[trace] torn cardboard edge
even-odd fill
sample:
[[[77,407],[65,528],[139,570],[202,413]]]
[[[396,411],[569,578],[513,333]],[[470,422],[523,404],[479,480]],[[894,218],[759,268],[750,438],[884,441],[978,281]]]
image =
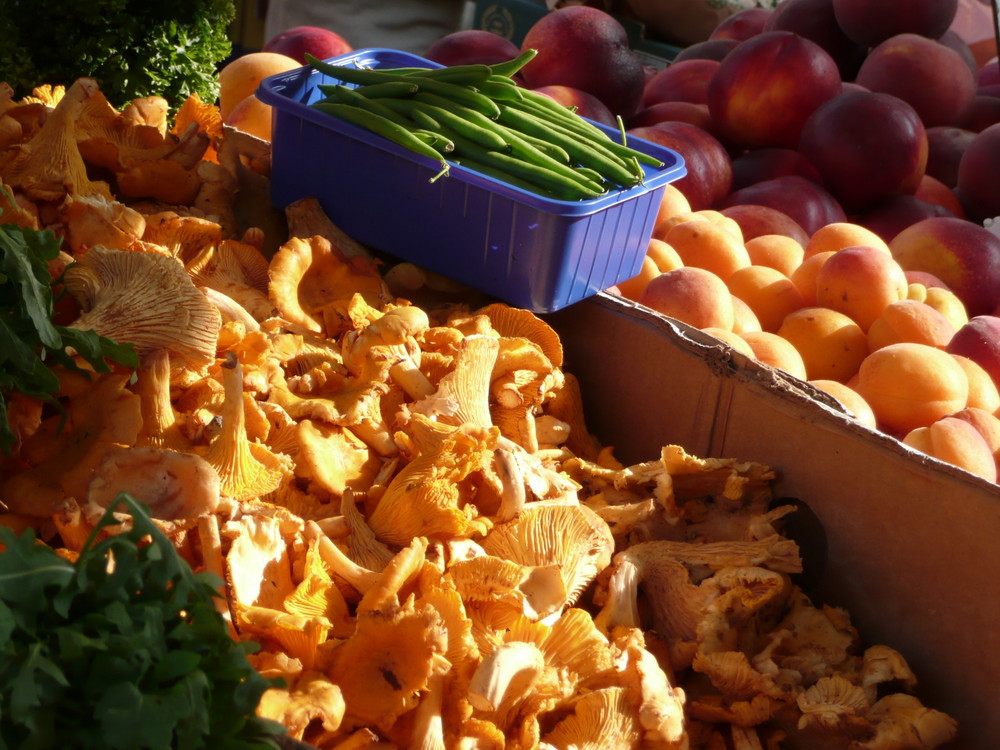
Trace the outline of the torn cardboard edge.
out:
[[[816,593],[825,602],[848,610],[865,643],[884,643],[901,651],[919,680],[918,694],[927,705],[947,712],[960,721],[960,741],[950,747],[991,749],[1000,735],[1000,718],[993,701],[1000,678],[1000,486],[920,454],[891,437],[859,425],[835,403],[804,382],[748,358],[711,336],[619,297],[602,293],[546,317],[562,338],[567,370],[580,380],[589,430],[625,464],[653,459],[665,444],[677,444],[695,456],[757,461],[778,470],[775,495],[804,501],[821,521],[829,550],[825,570]]]

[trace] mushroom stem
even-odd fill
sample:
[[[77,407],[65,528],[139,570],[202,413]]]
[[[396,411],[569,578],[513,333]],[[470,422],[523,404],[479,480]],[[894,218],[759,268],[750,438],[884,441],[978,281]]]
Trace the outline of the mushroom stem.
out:
[[[606,635],[616,627],[641,628],[637,602],[639,576],[638,567],[626,559],[620,559],[616,564],[608,585],[607,597],[601,610],[594,619],[595,625]]]
[[[480,662],[470,681],[468,695],[470,704],[477,710],[489,712],[496,711],[508,696],[527,696],[545,669],[544,655],[535,644],[522,641],[511,641],[500,645]]]
[[[521,467],[510,449],[503,447],[498,447],[494,452],[494,466],[501,483],[502,489],[501,500],[497,515],[498,522],[510,521],[516,517],[523,508],[526,501],[526,494]]]
[[[305,536],[307,540],[317,539],[320,556],[336,575],[340,576],[356,589],[363,594],[367,592],[379,583],[380,577],[378,573],[359,566],[344,554],[320,528],[314,521],[307,521],[305,528]]]
[[[409,745],[414,750],[445,750],[443,719],[441,713],[442,709],[445,677],[444,673],[434,673],[428,679],[426,693],[420,702],[414,713],[414,724]]]

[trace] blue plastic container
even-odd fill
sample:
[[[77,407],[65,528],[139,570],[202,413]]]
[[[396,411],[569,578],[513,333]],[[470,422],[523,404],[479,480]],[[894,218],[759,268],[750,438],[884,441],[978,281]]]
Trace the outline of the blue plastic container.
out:
[[[664,162],[663,168],[646,168],[643,184],[585,201],[557,201],[513,186],[458,165],[452,165],[449,176],[429,182],[441,169],[436,161],[414,153],[382,137],[309,107],[324,96],[317,86],[340,82],[307,66],[263,79],[255,95],[272,108],[272,201],[279,209],[305,197],[315,197],[335,224],[359,242],[471,286],[512,305],[541,313],[556,311],[636,275],[641,267],[665,185],[687,174],[680,154],[646,140],[629,137],[629,145]],[[440,66],[416,55],[390,49],[366,48],[329,60],[333,64],[383,68]],[[598,125],[615,137],[618,131]]]

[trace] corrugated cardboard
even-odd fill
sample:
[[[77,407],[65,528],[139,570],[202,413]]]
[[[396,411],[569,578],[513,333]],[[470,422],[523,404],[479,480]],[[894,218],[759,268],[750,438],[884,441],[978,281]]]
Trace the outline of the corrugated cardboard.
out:
[[[865,642],[888,644],[903,653],[919,680],[918,692],[925,703],[960,720],[960,740],[951,747],[985,750],[1000,747],[1000,488],[963,471],[925,457],[890,438],[857,425],[827,397],[779,371],[750,360],[703,333],[604,292],[545,318],[559,331],[566,351],[565,368],[581,380],[589,429],[625,463],[654,459],[663,444],[678,444],[696,456],[737,458],[769,464],[781,473],[775,489],[779,496],[799,498],[818,516],[826,535],[827,562],[813,596],[848,609]]]

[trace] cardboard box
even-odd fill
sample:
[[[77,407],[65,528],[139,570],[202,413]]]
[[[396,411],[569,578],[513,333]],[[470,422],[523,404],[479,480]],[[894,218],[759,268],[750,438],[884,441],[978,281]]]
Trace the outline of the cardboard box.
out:
[[[545,3],[538,0],[476,0],[473,16],[473,28],[490,31],[510,40],[519,47],[528,29],[543,16],[549,12]],[[644,63],[658,69],[664,68],[680,51],[679,47],[645,38],[644,26],[633,19],[615,16],[620,21],[627,32],[631,48],[638,53]]]
[[[766,463],[780,472],[776,495],[800,499],[817,515],[825,532],[828,558],[813,599],[845,607],[866,643],[887,643],[903,653],[919,680],[918,693],[925,704],[947,712],[960,721],[959,740],[948,747],[984,750],[995,748],[1000,737],[1000,521],[1000,487],[911,450],[897,441],[856,424],[828,398],[794,378],[735,353],[708,335],[622,299],[603,293],[546,317],[561,335],[566,354],[565,369],[580,378],[590,430],[626,464],[656,458],[662,445],[677,444],[698,457],[727,457]]]

